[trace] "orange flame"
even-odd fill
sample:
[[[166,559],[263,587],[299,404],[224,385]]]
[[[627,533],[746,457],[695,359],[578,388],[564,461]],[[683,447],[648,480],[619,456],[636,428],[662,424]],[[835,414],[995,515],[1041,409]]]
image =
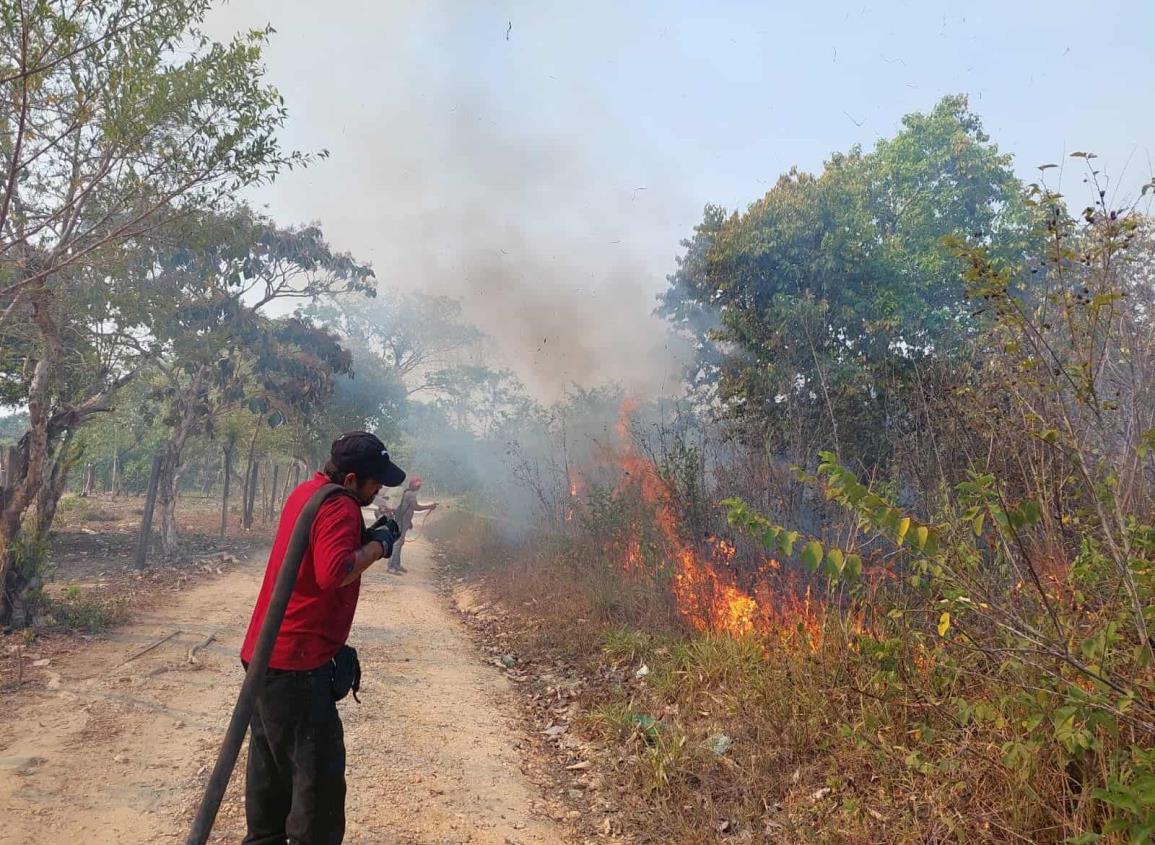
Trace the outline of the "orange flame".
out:
[[[605,552],[618,558],[624,571],[636,575],[654,577],[656,567],[648,565],[646,549],[661,559],[674,561],[672,589],[678,614],[695,630],[738,637],[773,636],[788,639],[803,635],[811,644],[821,641],[825,607],[823,602],[812,599],[809,589],[801,590],[794,574],[783,575],[777,560],[768,560],[754,572],[742,572],[735,564],[738,551],[733,541],[711,535],[697,547],[686,542],[668,486],[650,460],[637,453],[631,442],[630,423],[638,402],[628,398],[621,407],[616,428],[618,445],[604,448],[600,458],[616,466],[621,474],[615,493],[636,495],[651,513],[656,541],[645,526],[635,524],[624,544],[608,543]]]
[[[563,516],[565,522],[571,522],[575,516],[574,501],[583,493],[585,486],[584,481],[574,469],[568,468],[567,473],[569,483],[568,492],[570,501],[566,504]]]

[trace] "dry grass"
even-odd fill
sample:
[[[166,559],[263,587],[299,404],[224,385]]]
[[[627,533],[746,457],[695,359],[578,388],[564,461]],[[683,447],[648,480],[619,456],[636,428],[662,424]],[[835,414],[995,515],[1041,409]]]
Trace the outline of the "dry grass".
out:
[[[653,591],[652,586],[641,581],[621,577],[621,573],[604,561],[591,563],[579,537],[546,534],[529,537],[509,532],[499,523],[451,509],[428,526],[427,535],[439,544],[443,558],[454,573],[484,578],[487,588],[534,622],[532,634],[538,647],[557,650],[571,657],[587,654],[598,648],[603,630],[616,625],[626,625],[637,630],[672,632],[680,629],[670,595]]]
[[[449,566],[475,580],[519,619],[515,636],[518,648],[542,661],[564,659],[580,667],[586,684],[580,730],[615,762],[608,775],[619,789],[622,824],[635,841],[687,845],[714,842],[836,843],[1063,842],[1086,825],[1065,773],[1041,747],[1029,768],[1005,765],[1003,747],[1020,735],[1021,713],[982,682],[944,671],[926,654],[913,675],[911,655],[898,655],[891,677],[866,636],[847,633],[834,613],[818,647],[803,639],[741,639],[693,634],[680,627],[667,599],[649,583],[597,562],[582,567],[581,548],[552,540],[521,541],[506,537],[480,520],[443,520],[436,530]],[[962,721],[956,702],[989,700],[990,711]]]

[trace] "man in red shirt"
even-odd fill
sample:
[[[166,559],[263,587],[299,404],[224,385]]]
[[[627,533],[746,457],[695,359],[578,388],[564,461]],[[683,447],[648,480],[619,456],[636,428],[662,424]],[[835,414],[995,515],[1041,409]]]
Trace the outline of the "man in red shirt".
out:
[[[246,787],[247,845],[339,845],[345,832],[345,753],[342,728],[333,691],[334,659],[347,640],[358,600],[361,574],[375,561],[389,556],[395,535],[386,528],[366,530],[360,507],[370,504],[382,486],[399,487],[407,476],[391,461],[382,441],[367,432],[350,432],[335,440],[325,469],[294,489],[285,503],[264,578],[241,651],[242,661],[248,666],[296,520],[306,502],[322,486],[335,482],[348,492],[327,498],[316,514],[307,549],[272,652],[266,676],[257,693],[251,724]]]

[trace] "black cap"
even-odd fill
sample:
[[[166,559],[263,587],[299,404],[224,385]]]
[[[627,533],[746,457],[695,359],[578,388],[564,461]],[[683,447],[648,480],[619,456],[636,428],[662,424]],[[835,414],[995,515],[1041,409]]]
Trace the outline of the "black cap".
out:
[[[373,434],[365,432],[349,432],[343,434],[334,441],[331,448],[331,459],[335,467],[341,472],[353,472],[360,478],[373,478],[386,487],[396,487],[401,485],[406,477],[406,473],[391,461],[387,450],[382,441]]]

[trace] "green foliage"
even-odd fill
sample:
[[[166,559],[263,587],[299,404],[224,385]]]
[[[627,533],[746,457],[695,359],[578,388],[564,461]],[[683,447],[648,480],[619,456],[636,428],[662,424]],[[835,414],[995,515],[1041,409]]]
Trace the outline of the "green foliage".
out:
[[[524,387],[511,370],[498,370],[482,365],[462,365],[444,369],[430,375],[428,381],[429,387],[437,396],[436,403],[460,430],[476,432],[486,438],[507,423],[528,413],[533,405],[526,395]]]
[[[456,299],[413,292],[406,293],[383,288],[378,296],[370,300],[352,296],[330,297],[304,308],[304,313],[316,322],[329,327],[373,359],[376,366],[390,371],[408,395],[431,390],[430,377],[459,363],[459,355],[478,346],[485,336],[463,317],[461,302]]]
[[[847,643],[874,670],[865,689],[881,703],[925,701],[952,708],[958,723],[918,723],[915,737],[965,745],[981,735],[1015,779],[1016,791],[1046,805],[1068,841],[1143,842],[1155,828],[1151,747],[1155,739],[1155,677],[1151,661],[1155,558],[1150,521],[1150,451],[1144,412],[1133,416],[1152,394],[1151,352],[1150,222],[1097,204],[1073,220],[1056,196],[1032,185],[1025,201],[1036,213],[1037,240],[1027,259],[1003,256],[986,238],[970,234],[947,241],[959,261],[966,292],[981,319],[958,366],[956,397],[943,412],[963,416],[985,444],[983,450],[938,466],[939,486],[913,508],[899,506],[877,481],[865,483],[832,452],[819,452],[816,472],[796,469],[796,480],[842,510],[847,544],[863,551],[871,569],[893,579],[863,584],[863,560],[821,537],[796,536],[736,498],[726,502],[730,522],[774,554],[801,542],[801,561],[808,570],[850,588],[840,625],[853,631],[852,619],[874,620]],[[885,750],[920,775],[949,774],[950,759],[905,740]],[[846,728],[847,735],[879,748],[879,721],[869,717]],[[1047,784],[1057,778],[1068,798],[1047,806]],[[900,471],[923,472],[909,454]]]
[[[66,588],[61,598],[45,596],[41,607],[56,624],[66,629],[88,633],[98,633],[123,622],[127,616],[127,607],[124,600],[110,600],[96,595],[86,594],[74,585]]]
[[[892,421],[905,422],[920,363],[956,356],[974,324],[945,237],[958,232],[976,233],[1012,255],[1021,243],[1025,223],[1018,182],[1012,174],[1009,156],[998,153],[962,96],[944,98],[930,114],[909,114],[895,138],[880,140],[874,150],[832,155],[819,176],[791,170],[758,202],[724,220],[719,210],[709,207],[663,299],[661,312],[698,340],[700,378],[717,377],[717,386],[732,416],[744,419],[776,450],[788,450],[800,421],[819,432],[817,446],[833,445],[848,459],[877,464],[903,434]]]
[[[1128,607],[1105,596],[1097,602],[1088,596],[1094,586],[1113,582],[1111,561],[1085,539],[1082,554],[1067,572],[1065,584],[1044,584],[1036,573],[1037,595],[1033,598],[1005,582],[1033,569],[1029,560],[1019,565],[1005,558],[1018,537],[1040,525],[1043,515],[1037,500],[1008,503],[993,475],[974,473],[956,488],[958,525],[932,526],[917,522],[865,487],[829,453],[822,454],[818,475],[806,478],[808,483],[825,485],[825,494],[856,513],[859,532],[883,537],[906,555],[907,567],[937,639],[912,620],[911,597],[873,595],[871,609],[879,624],[856,642],[864,655],[875,662],[875,693],[899,700],[913,695],[950,696],[963,723],[988,722],[1001,736],[1002,763],[1029,778],[1043,759],[1057,757],[1060,766],[1078,766],[1088,780],[1079,787],[1101,805],[1104,819],[1098,835],[1122,834],[1127,842],[1145,841],[1155,825],[1155,775],[1151,755],[1138,747],[1155,739],[1155,676],[1151,674],[1150,645],[1126,630]],[[731,524],[748,532],[775,553],[783,529],[753,512],[739,499],[727,503]],[[803,564],[813,573],[824,561],[823,574],[831,580],[850,575],[849,559],[841,550],[810,539],[802,551]],[[958,684],[963,665],[986,682],[968,695]],[[910,670],[919,654],[929,655],[934,667],[927,676]],[[1154,597],[1147,579],[1141,581],[1145,604]],[[1136,560],[1138,571],[1150,571],[1150,561]],[[1111,773],[1095,780],[1089,772]],[[862,563],[854,563],[856,579]]]
[[[22,449],[22,477],[9,480],[0,520],[0,582],[9,565],[23,518],[36,500],[41,502],[37,531],[49,530],[50,500],[59,494],[60,448],[95,416],[109,409],[117,392],[159,358],[183,358],[178,370],[212,344],[207,330],[191,340],[176,327],[218,322],[237,310],[228,293],[246,289],[242,275],[266,281],[265,294],[280,295],[282,281],[269,280],[285,243],[312,266],[339,263],[345,276],[361,283],[364,274],[351,259],[332,256],[312,229],[284,233],[267,224],[247,227],[247,250],[267,263],[213,267],[229,273],[189,272],[178,256],[202,230],[212,233],[210,210],[231,206],[238,191],[310,160],[308,156],[281,150],[275,136],[286,115],[279,93],[264,82],[261,52],[271,29],[249,31],[222,45],[206,37],[200,27],[211,5],[207,0],[58,2],[19,2],[0,6],[0,85],[6,107],[0,111],[1,183],[6,187],[0,198],[0,403],[29,409],[28,427]],[[204,377],[169,384],[192,394],[189,407],[203,402]],[[170,449],[166,465],[174,479],[179,449]],[[0,600],[0,622],[10,611],[9,602]],[[248,326],[233,326],[241,337]],[[171,509],[163,510],[172,528]]]
[[[702,222],[695,227],[694,236],[681,242],[685,254],[677,257],[677,270],[667,278],[669,286],[660,296],[656,313],[669,321],[675,330],[690,338],[694,344],[695,360],[689,365],[687,374],[690,387],[705,402],[715,397],[721,365],[726,358],[716,338],[720,323],[715,301],[717,296],[710,273],[710,254],[718,234],[722,231],[727,219],[724,209],[709,204],[704,210]]]
[[[75,495],[64,495],[59,502],[57,508],[58,515],[70,515],[80,520],[87,520],[89,516],[96,510],[97,505],[90,499]]]
[[[623,660],[630,664],[634,664],[651,649],[651,636],[643,632],[621,626],[614,626],[604,631],[601,636],[602,642],[601,648],[604,655],[611,660]]]
[[[0,51],[11,61],[0,71],[6,102],[3,139],[19,145],[20,155],[10,154],[3,182],[16,188],[0,202],[0,302],[5,305],[0,361],[0,399],[21,405],[26,399],[33,363],[62,343],[70,354],[59,358],[54,388],[58,401],[78,403],[117,383],[132,368],[156,305],[162,303],[148,272],[136,272],[142,244],[154,238],[158,226],[227,199],[243,186],[268,179],[282,169],[307,163],[308,157],[279,150],[274,132],[286,116],[278,93],[262,81],[261,50],[269,31],[250,31],[223,45],[208,40],[198,29],[210,5],[202,0],[182,0],[161,5],[134,0],[101,0],[83,4],[50,2],[8,4],[0,18]],[[12,245],[34,242],[41,253],[34,262]],[[33,303],[51,322],[27,320]]]

